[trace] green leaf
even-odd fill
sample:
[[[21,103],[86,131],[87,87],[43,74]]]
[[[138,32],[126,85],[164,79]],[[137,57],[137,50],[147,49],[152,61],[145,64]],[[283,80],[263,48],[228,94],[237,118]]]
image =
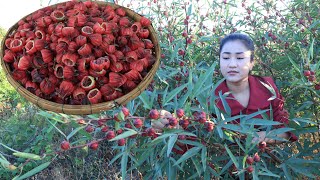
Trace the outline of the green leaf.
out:
[[[115,141],[121,139],[126,138],[133,135],[137,134],[137,132],[136,131],[131,129],[126,129],[129,131],[126,131],[110,140],[111,141]]]
[[[315,178],[315,176],[310,173],[311,171],[311,169],[306,167],[294,165],[292,164],[287,164],[294,172],[299,173],[311,178]]]
[[[167,153],[167,157],[170,157],[171,151],[172,153],[172,148],[173,148],[177,140],[178,136],[179,135],[175,134],[169,137],[168,146]]]
[[[40,156],[35,154],[22,152],[14,152],[13,155],[18,157],[30,159],[36,160],[40,160],[42,158]]]
[[[117,117],[120,121],[124,121],[125,119],[124,113],[121,111],[120,111],[117,116]]]
[[[180,92],[189,84],[187,83],[183,85],[182,85],[177,88],[176,88],[172,91],[166,96],[163,104],[165,105],[171,100]]]
[[[45,118],[57,131],[65,137],[67,136],[57,127],[54,125],[58,122],[52,123],[49,119]]]
[[[291,180],[292,180],[292,176],[291,175],[288,171],[286,164],[282,163],[284,164],[281,164],[280,166],[285,174],[286,179]]]
[[[270,110],[268,109],[264,109],[266,110],[260,110],[254,113],[247,115],[243,116],[245,117],[241,119],[241,122],[244,122],[256,116],[264,113]]]
[[[194,157],[191,157],[192,162],[193,162],[195,168],[196,168],[199,178],[201,175],[202,170],[199,168],[201,167],[200,163],[198,159]]]
[[[44,117],[47,117],[48,118],[64,124],[67,123],[65,121],[61,120],[63,118],[59,118],[52,116],[54,115],[46,111],[41,111],[36,114],[38,114]]]
[[[66,137],[67,139],[68,140],[80,130],[85,128],[85,126],[79,126],[79,127],[75,129]]]
[[[297,64],[288,56],[288,58],[291,63],[294,67],[294,69],[298,71],[299,73],[300,71],[300,70]]]
[[[109,166],[113,164],[116,160],[120,158],[125,152],[122,152],[113,157],[111,161],[109,162]]]
[[[274,95],[267,100],[269,101],[274,100],[277,96],[275,91],[271,84],[268,82],[268,84],[265,83],[261,81],[259,82],[268,89],[268,90]]]
[[[224,145],[229,156],[237,168],[238,170],[239,168],[239,164],[236,158],[226,144]]]
[[[205,147],[203,147],[201,153],[201,159],[203,167],[204,172],[206,170],[207,160],[207,148]]]
[[[204,83],[208,80],[207,79],[211,78],[215,69],[216,63],[215,61],[211,66],[205,73],[201,74],[198,80],[194,86],[193,97],[198,95],[199,91],[201,91],[203,88]]]
[[[29,177],[32,176],[41,171],[49,166],[51,162],[47,162],[45,163],[44,163],[33,169],[29,171],[23,175],[17,178],[16,180],[21,180]]]
[[[311,120],[306,120],[311,118],[294,118],[291,120],[297,122],[295,123],[301,122],[308,123],[314,125],[318,124],[317,123]]]
[[[7,167],[11,164],[11,163],[4,158],[0,158],[0,162],[2,165],[2,166],[6,168]]]
[[[194,147],[190,149],[185,153],[181,156],[181,158],[173,165],[175,166],[181,163],[182,162],[183,162],[195,155],[201,150],[201,147]]]
[[[224,96],[223,94],[222,96],[222,91],[219,91],[219,95],[220,99],[222,102],[224,108],[226,112],[230,117],[231,115],[231,110],[227,102],[226,101],[225,97]]]
[[[149,100],[150,96],[147,95],[147,91],[142,92],[139,96],[139,99],[143,102],[143,106],[147,109],[149,110],[152,109],[152,104]]]
[[[128,154],[126,153],[124,153],[121,159],[121,174],[123,179],[125,179],[126,175],[127,168],[128,158]]]
[[[245,122],[245,124],[254,125],[266,125],[264,126],[276,125],[283,124],[277,121],[267,120],[259,119],[253,118],[255,119],[250,119]]]
[[[278,128],[280,129],[275,129],[271,131],[267,134],[267,136],[272,135],[276,135],[280,134],[294,130],[293,128]]]
[[[315,40],[313,37],[312,44],[311,42],[310,47],[308,53],[308,60],[312,60],[313,58],[313,52],[314,40]]]

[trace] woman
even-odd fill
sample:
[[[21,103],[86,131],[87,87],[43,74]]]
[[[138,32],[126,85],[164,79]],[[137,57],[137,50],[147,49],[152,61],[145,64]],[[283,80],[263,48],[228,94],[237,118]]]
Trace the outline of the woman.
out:
[[[283,107],[284,100],[271,77],[262,77],[250,75],[250,72],[254,66],[254,45],[252,40],[246,34],[234,33],[223,38],[220,44],[220,70],[225,79],[215,90],[215,95],[219,97],[219,90],[223,94],[227,92],[232,92],[225,98],[231,110],[231,116],[235,116],[240,114],[250,114],[262,110],[269,109],[271,103],[274,122],[275,121],[283,123],[274,127],[281,128],[288,124],[288,112]],[[269,144],[280,143],[280,141],[276,141],[272,139],[266,138],[266,131],[261,131],[256,133],[260,136],[253,139],[254,143],[256,141],[260,142],[264,141]],[[167,118],[161,118],[162,121],[152,122],[152,126],[156,129],[161,131],[161,130],[168,122]],[[291,132],[280,134],[276,136],[292,141],[296,141],[298,138]],[[221,110],[224,110],[222,102],[219,98],[216,102],[217,107]],[[274,95],[268,88],[274,89]],[[263,118],[259,115],[254,118]],[[270,110],[266,113],[270,116]],[[232,122],[237,124],[238,121]]]
[[[254,45],[252,40],[246,35],[238,33],[233,33],[223,38],[220,44],[220,70],[225,79],[215,90],[215,95],[218,96],[220,90],[223,94],[227,92],[232,92],[227,96],[226,100],[231,110],[231,116],[239,115],[240,113],[245,114],[250,114],[258,111],[259,110],[269,109],[271,103],[272,109],[274,122],[275,120],[284,124],[276,126],[276,128],[285,127],[285,124],[288,124],[288,112],[283,107],[284,99],[280,94],[272,78],[255,76],[249,75],[254,65]],[[264,141],[269,144],[279,142],[272,139],[266,138],[266,132],[264,131],[256,132],[260,136],[253,141]],[[291,132],[280,134],[276,136],[292,141],[296,141],[298,138]],[[219,109],[224,110],[222,102],[218,98],[216,104]],[[275,96],[266,86],[269,85],[275,90]],[[259,115],[254,118],[263,118]],[[266,114],[270,115],[269,110]]]

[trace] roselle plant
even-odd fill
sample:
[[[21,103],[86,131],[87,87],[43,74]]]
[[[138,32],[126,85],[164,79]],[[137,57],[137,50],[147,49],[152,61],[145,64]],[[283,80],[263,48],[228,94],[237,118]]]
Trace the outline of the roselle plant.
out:
[[[72,152],[77,152],[87,148],[91,155],[109,145],[114,149],[108,166],[99,167],[106,169],[117,164],[123,178],[132,173],[140,173],[144,179],[177,179],[250,178],[254,179],[263,178],[315,178],[320,176],[319,168],[319,141],[318,124],[320,95],[319,86],[319,25],[318,8],[315,1],[310,0],[280,1],[261,0],[254,3],[237,0],[225,0],[210,2],[193,1],[195,2],[154,0],[129,2],[125,1],[114,1],[119,4],[132,9],[150,19],[158,34],[162,51],[160,67],[152,83],[139,97],[131,101],[124,107],[120,107],[113,110],[87,116],[71,116],[41,111],[35,117],[44,118],[46,128],[53,129],[58,140],[49,145],[45,152],[31,150],[41,145],[33,144],[28,149],[22,148],[18,151],[32,153],[42,157],[38,160],[33,160],[30,155],[19,161],[14,158],[10,159],[1,155],[3,167],[14,175],[35,174],[54,162],[56,157]],[[246,116],[230,117],[230,113],[221,111],[214,105],[214,90],[223,79],[219,73],[218,56],[219,41],[224,35],[240,31],[249,34],[255,42],[256,49],[255,54],[256,65],[252,73],[264,76],[272,76],[286,101],[285,105],[290,115],[290,123],[287,128],[277,129],[272,128],[277,124],[262,111]],[[256,136],[257,127],[266,130],[269,138],[287,131],[291,131],[300,136],[298,142],[272,146],[264,143],[252,143],[252,139]],[[104,87],[103,93],[113,92],[110,87],[102,83],[106,79],[92,79],[90,74],[86,76],[83,86],[89,87],[85,92],[94,89],[93,85]],[[168,125],[160,133],[150,124],[167,118],[161,117],[161,110],[168,111]],[[57,67],[57,75],[68,77],[69,73],[63,74],[60,67]],[[240,125],[224,124],[240,118]],[[15,75],[20,79],[24,76],[22,71],[16,71]],[[45,72],[33,71],[34,76],[40,77]],[[264,118],[260,120],[251,118],[260,113]],[[11,149],[5,148],[0,152],[13,153]],[[79,89],[76,95],[83,96],[84,92]],[[9,165],[14,165],[16,170],[8,170]],[[126,43],[123,38],[118,38],[119,43]],[[134,79],[138,78],[132,71],[130,76]],[[76,42],[81,43],[84,37],[79,37]],[[72,63],[72,59],[65,58],[66,63]],[[104,59],[100,59],[95,64],[99,65]],[[28,87],[32,88],[34,84],[28,82]],[[130,53],[130,58],[135,59],[135,55]],[[2,144],[10,148],[7,141]],[[36,164],[28,163],[32,159]],[[41,31],[37,35],[41,38]],[[108,51],[114,51],[111,47]],[[19,149],[16,145],[13,149]],[[18,174],[18,170],[24,173]],[[29,42],[36,44],[40,42]]]

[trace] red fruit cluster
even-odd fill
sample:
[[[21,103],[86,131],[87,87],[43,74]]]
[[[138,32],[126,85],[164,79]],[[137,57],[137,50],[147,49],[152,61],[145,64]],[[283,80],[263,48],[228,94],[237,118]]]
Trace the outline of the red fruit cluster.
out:
[[[82,104],[94,104],[113,100],[120,97],[134,89],[148,72],[154,63],[156,58],[152,54],[154,45],[150,39],[150,33],[147,27],[151,25],[150,19],[142,17],[136,22],[126,14],[126,11],[121,7],[115,8],[109,5],[102,6],[90,1],[70,1],[64,3],[40,9],[23,19],[19,21],[17,29],[6,37],[5,42],[3,59],[9,66],[12,72],[12,77],[31,92],[40,97],[57,103],[81,105]]]
[[[158,111],[159,110],[153,109],[149,112],[149,117],[152,119],[159,119],[160,115]]]

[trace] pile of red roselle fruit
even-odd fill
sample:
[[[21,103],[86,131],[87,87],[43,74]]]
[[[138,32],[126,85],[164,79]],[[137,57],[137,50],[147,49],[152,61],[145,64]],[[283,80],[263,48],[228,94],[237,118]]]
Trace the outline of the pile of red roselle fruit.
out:
[[[101,5],[90,1],[82,2],[70,1],[41,9],[35,12],[18,22],[18,27],[6,37],[5,41],[4,54],[3,60],[9,65],[12,72],[12,77],[29,91],[41,98],[62,104],[80,105],[89,104],[93,104],[110,101],[120,97],[134,89],[142,80],[151,68],[155,61],[153,50],[154,44],[149,38],[150,33],[147,27],[151,25],[150,20],[142,16],[140,21],[136,22],[128,16],[124,8],[120,7],[116,8],[110,5]]]

